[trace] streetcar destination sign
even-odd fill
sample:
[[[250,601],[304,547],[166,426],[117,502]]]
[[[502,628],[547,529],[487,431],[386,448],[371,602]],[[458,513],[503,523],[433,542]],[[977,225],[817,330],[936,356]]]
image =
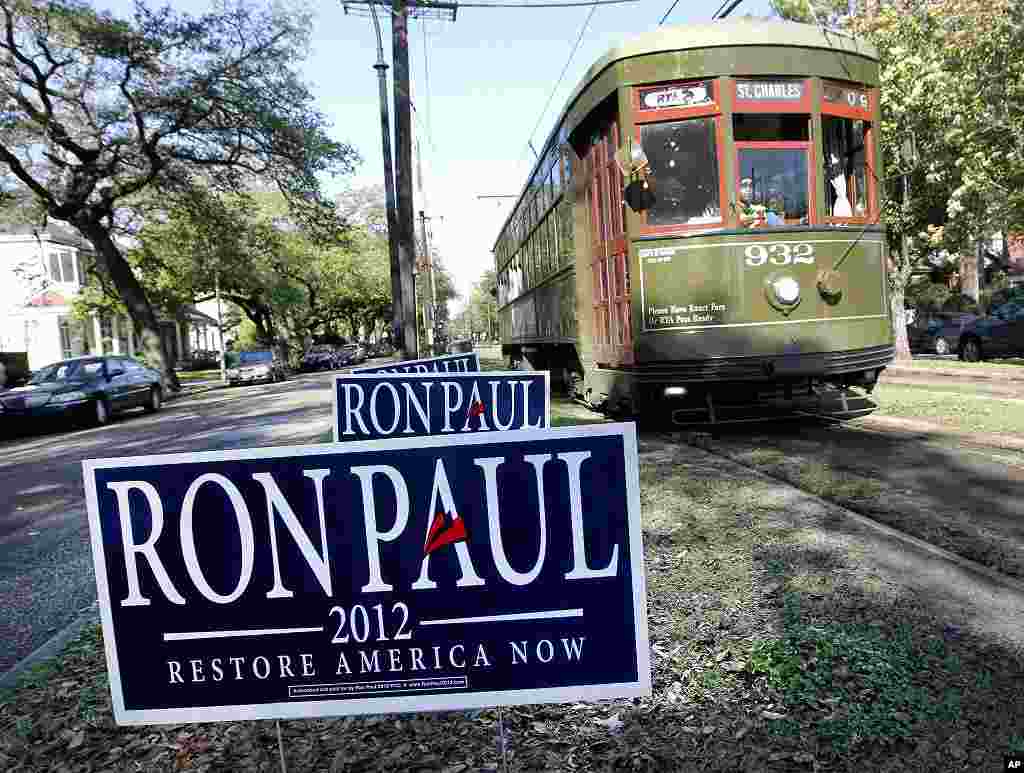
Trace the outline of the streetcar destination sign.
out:
[[[454,434],[548,427],[550,411],[549,371],[533,372],[508,371],[465,374],[348,374],[336,376],[334,386],[334,437],[336,441],[438,434]]]
[[[90,530],[115,718],[119,724],[203,722],[441,710],[649,695],[650,683],[635,425],[628,424],[449,435],[390,440],[83,461]]]
[[[736,95],[738,100],[747,101],[798,101],[803,98],[804,88],[804,81],[736,81]]]
[[[378,366],[369,366],[352,369],[351,373],[429,373],[480,372],[479,354],[474,352],[464,354],[446,355],[430,358],[393,362]]]

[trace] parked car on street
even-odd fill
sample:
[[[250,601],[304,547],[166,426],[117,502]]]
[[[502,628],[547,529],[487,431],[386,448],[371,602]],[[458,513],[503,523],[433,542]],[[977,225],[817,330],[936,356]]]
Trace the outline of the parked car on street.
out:
[[[231,386],[243,383],[264,382],[269,383],[286,380],[287,374],[284,362],[270,349],[236,352],[234,358],[229,357],[229,366],[227,372],[228,381]]]
[[[385,342],[378,342],[370,347],[368,356],[372,358],[379,357],[386,357],[394,355],[394,349],[389,342],[383,341]]]
[[[1024,298],[1019,297],[994,308],[990,315],[976,319],[962,330],[958,352],[961,359],[970,362],[975,362],[986,358],[1024,356]]]
[[[358,344],[348,344],[341,347],[339,354],[340,363],[338,367],[349,367],[354,366],[366,361],[366,354]]]
[[[42,420],[47,418],[68,419],[87,419],[98,425],[106,424],[114,413],[133,408],[142,407],[151,412],[159,410],[163,400],[163,387],[160,373],[130,358],[121,356],[95,356],[67,359],[36,370],[25,386],[3,391],[0,395],[0,415],[6,421]]]
[[[336,366],[338,358],[336,349],[332,346],[324,344],[311,346],[302,358],[300,365],[300,369],[304,372],[311,372],[334,369]]]
[[[956,354],[960,348],[960,339],[964,328],[978,318],[977,314],[965,312],[940,312],[918,311],[914,320],[907,328],[910,351],[942,355]]]

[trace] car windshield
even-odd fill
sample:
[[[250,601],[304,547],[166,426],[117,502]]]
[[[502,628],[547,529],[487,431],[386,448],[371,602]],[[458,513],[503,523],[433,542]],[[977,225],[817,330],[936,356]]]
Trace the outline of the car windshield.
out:
[[[272,352],[268,351],[256,351],[254,352],[241,352],[239,355],[239,363],[244,365],[245,364],[262,363],[271,362],[273,358]]]
[[[34,373],[29,381],[30,384],[37,384],[49,382],[61,382],[83,380],[99,375],[102,371],[102,361],[67,361],[47,366]]]

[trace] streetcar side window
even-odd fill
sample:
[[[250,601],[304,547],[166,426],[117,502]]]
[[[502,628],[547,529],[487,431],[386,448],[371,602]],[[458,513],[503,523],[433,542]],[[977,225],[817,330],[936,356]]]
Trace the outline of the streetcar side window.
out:
[[[648,226],[658,226],[715,223],[722,219],[719,192],[719,177],[714,118],[694,118],[685,120],[642,125],[640,130],[642,147],[648,159],[655,186],[655,203],[646,213]]]
[[[822,130],[824,147],[823,172],[825,178],[826,216],[837,218],[867,218],[869,210],[868,185],[868,172],[866,160],[866,139],[870,125],[866,121],[842,117],[822,115]]]

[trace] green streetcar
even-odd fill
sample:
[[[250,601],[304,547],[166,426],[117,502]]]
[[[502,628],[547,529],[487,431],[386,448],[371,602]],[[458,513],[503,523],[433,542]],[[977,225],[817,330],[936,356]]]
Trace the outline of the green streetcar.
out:
[[[867,44],[814,26],[775,21],[732,20],[657,30],[615,47],[590,68],[566,106],[494,247],[503,353],[514,365],[545,369],[576,398],[612,415],[666,414],[676,424],[712,423],[798,413],[851,419],[875,409],[868,395],[895,352],[887,291],[885,234],[879,223],[882,172],[878,149],[879,105],[877,52]]]

